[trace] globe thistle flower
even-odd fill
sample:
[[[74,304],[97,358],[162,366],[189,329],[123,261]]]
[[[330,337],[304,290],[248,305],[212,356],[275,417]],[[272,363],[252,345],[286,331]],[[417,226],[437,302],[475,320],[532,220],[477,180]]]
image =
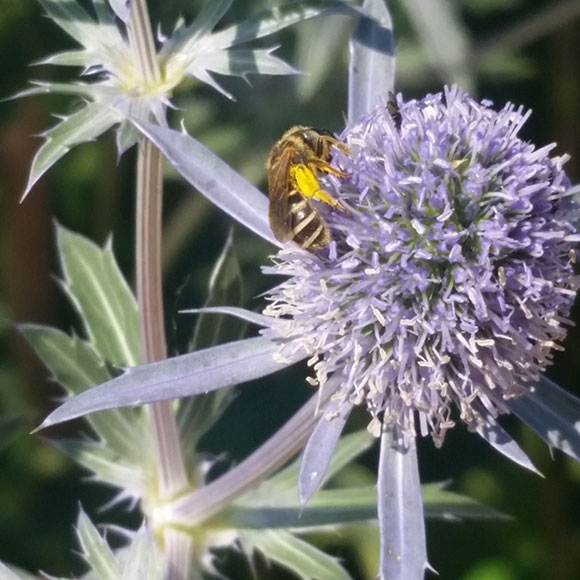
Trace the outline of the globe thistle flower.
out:
[[[406,446],[418,434],[430,434],[438,446],[459,418],[474,430],[508,409],[504,401],[527,393],[552,360],[552,351],[564,337],[579,280],[573,272],[578,233],[570,218],[575,208],[567,192],[570,184],[562,168],[567,157],[549,157],[555,144],[538,149],[517,135],[530,114],[510,104],[496,112],[489,101],[478,102],[455,86],[441,93],[399,104],[400,118],[390,106],[379,106],[340,135],[352,154],[336,153],[333,161],[350,176],[344,180],[331,176],[324,180],[324,188],[352,211],[348,216],[321,204],[318,208],[334,233],[328,250],[315,255],[296,247],[281,250],[265,272],[288,277],[268,294],[267,315],[287,319],[290,323],[265,330],[265,335],[283,338],[279,356],[294,360],[298,351],[306,352],[314,373],[311,382],[323,388],[330,375],[339,378],[342,397],[352,404],[364,404],[371,415],[369,430],[374,434],[389,433],[392,441]]]

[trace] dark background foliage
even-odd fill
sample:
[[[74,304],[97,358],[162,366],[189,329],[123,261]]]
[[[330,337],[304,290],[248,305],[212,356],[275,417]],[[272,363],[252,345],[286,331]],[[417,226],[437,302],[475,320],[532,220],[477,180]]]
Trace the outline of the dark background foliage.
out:
[[[61,395],[13,327],[16,322],[29,321],[52,324],[66,330],[79,330],[72,310],[64,300],[54,276],[58,274],[53,225],[54,219],[102,244],[112,234],[115,251],[127,278],[132,279],[133,216],[133,152],[117,161],[112,135],[72,151],[37,185],[23,205],[18,203],[40,132],[55,122],[51,115],[71,113],[76,104],[51,96],[2,102],[0,118],[0,559],[34,571],[40,568],[54,575],[79,574],[82,569],[75,548],[73,526],[80,501],[97,521],[136,525],[137,515],[118,509],[99,514],[98,509],[112,492],[83,482],[83,473],[41,437],[27,435]],[[427,440],[420,443],[422,481],[452,480],[452,487],[513,516],[513,522],[429,522],[428,545],[431,562],[443,579],[480,580],[569,580],[580,576],[580,466],[557,452],[552,459],[543,443],[514,420],[504,421],[546,477],[542,480],[511,464],[461,427],[453,431],[440,451]],[[534,109],[523,135],[540,146],[557,140],[559,152],[573,155],[567,167],[572,182],[580,180],[580,17],[577,1],[527,0],[453,0],[480,59],[474,59],[472,72],[479,93],[501,106],[508,100]],[[340,49],[322,58],[321,70],[306,77],[251,78],[252,86],[238,79],[220,79],[238,100],[231,103],[211,90],[193,83],[177,94],[174,100],[190,131],[252,181],[264,187],[264,162],[271,145],[287,127],[297,123],[341,131],[346,105],[347,36],[350,24],[337,18],[335,34],[341,34]],[[232,223],[177,179],[169,175],[165,202],[166,304],[170,348],[174,353],[183,351],[194,318],[177,314],[178,309],[202,305],[209,275]],[[228,461],[240,459],[269,435],[309,396],[302,368],[245,387],[215,429],[203,441],[207,451],[227,454]],[[72,46],[63,32],[43,17],[39,4],[29,1],[4,3],[0,12],[1,98],[22,90],[31,78],[57,80],[63,71],[29,65],[44,56]],[[407,98],[439,90],[445,81],[433,71],[399,1],[391,1],[398,49],[397,89]],[[257,308],[260,303],[255,297],[273,283],[259,273],[271,248],[236,225],[234,234],[243,276],[246,307]],[[300,25],[264,45],[283,44],[279,53],[297,67],[315,67],[321,50],[311,43],[320,21]],[[558,353],[549,375],[580,396],[579,331],[571,328],[564,352]],[[354,557],[354,538],[369,532],[364,526],[356,530],[345,529],[330,546],[336,554],[350,559],[355,577],[372,578],[374,562]],[[168,28],[180,12],[189,20],[198,12],[199,0],[151,0],[152,18]],[[265,3],[236,1],[224,23],[238,21]],[[232,578],[251,577],[248,566],[239,555],[224,565]],[[290,577],[257,561],[259,578]],[[67,425],[45,436],[67,436],[82,425]],[[365,468],[372,469],[376,458],[372,452],[365,457]],[[493,54],[492,46],[505,49]]]

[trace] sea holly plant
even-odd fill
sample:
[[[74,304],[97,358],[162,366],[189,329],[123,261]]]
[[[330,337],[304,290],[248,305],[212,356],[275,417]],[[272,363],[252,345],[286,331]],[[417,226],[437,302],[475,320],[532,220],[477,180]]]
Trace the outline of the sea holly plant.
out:
[[[212,32],[231,2],[211,2],[191,25],[180,24],[155,53],[144,2],[111,2],[116,18],[102,0],[94,0],[96,21],[72,2],[43,1],[49,15],[84,47],[46,62],[84,67],[87,74],[98,73],[94,83],[38,86],[28,93],[62,90],[89,100],[87,107],[50,130],[32,168],[29,187],[70,148],[116,125],[120,153],[137,142],[137,301],[133,299],[114,262],[110,247],[102,249],[60,227],[58,233],[64,289],[81,316],[86,336],[81,338],[43,327],[25,326],[23,332],[71,397],[45,419],[43,427],[86,415],[97,438],[59,442],[100,480],[120,489],[115,499],[139,502],[146,522],[121,551],[113,552],[82,511],[77,522],[81,553],[97,577],[198,578],[215,571],[214,547],[240,547],[248,554],[259,551],[303,578],[350,578],[342,564],[299,536],[305,531],[377,519],[380,539],[379,578],[413,580],[423,578],[428,563],[423,516],[490,514],[469,501],[419,481],[415,438],[428,435],[440,446],[448,430],[461,421],[510,459],[534,471],[531,461],[496,421],[499,415],[514,412],[551,444],[579,460],[580,403],[542,376],[565,333],[579,279],[573,273],[578,235],[573,190],[562,169],[567,158],[551,156],[552,146],[537,148],[518,135],[529,113],[512,105],[497,108],[454,87],[413,101],[388,96],[394,85],[393,35],[389,13],[381,0],[369,0],[359,9],[337,2],[293,2],[228,29]],[[223,92],[210,73],[294,73],[268,50],[238,49],[237,44],[270,34],[290,24],[332,9],[357,14],[350,49],[348,123],[340,137],[349,149],[332,160],[347,177],[322,179],[324,188],[349,209],[344,215],[316,206],[332,231],[330,246],[315,253],[275,240],[267,223],[267,198],[191,135],[169,128],[164,113],[183,76],[193,76]],[[258,336],[209,345],[184,355],[167,359],[160,302],[159,243],[162,154],[190,184],[236,220],[279,248],[263,273],[282,275],[285,280],[268,292],[262,313],[217,303],[236,278],[226,266],[234,259],[230,243],[213,273],[208,304],[200,316],[233,316],[262,328]],[[206,482],[207,467],[195,453],[197,441],[230,400],[224,389],[273,373],[305,359],[318,394],[254,453],[220,477]],[[326,489],[324,485],[378,439],[380,456],[376,486]],[[368,409],[368,430],[341,435],[354,406]],[[183,405],[177,419],[170,400],[204,394]],[[149,414],[132,408],[152,403]],[[291,461],[304,446],[300,460]]]
[[[115,126],[119,155],[136,143],[139,149],[137,168],[136,303],[119,273],[109,248],[103,250],[59,227],[58,238],[63,274],[63,287],[81,317],[87,338],[69,337],[57,330],[30,325],[21,329],[57,379],[71,395],[118,374],[118,369],[166,357],[162,301],[160,251],[162,180],[160,151],[145,139],[140,139],[134,121],[151,119],[165,127],[165,110],[171,106],[171,95],[190,76],[210,85],[228,98],[232,97],[217,82],[212,73],[246,76],[252,74],[293,74],[298,72],[272,54],[273,48],[245,48],[240,45],[271,35],[294,23],[327,13],[364,14],[356,4],[328,0],[290,2],[251,16],[246,21],[214,32],[232,1],[208,2],[191,25],[179,20],[170,36],[159,36],[160,50],[156,49],[144,0],[108,3],[96,0],[86,8],[78,2],[47,0],[41,2],[48,16],[82,47],[44,59],[44,64],[83,68],[81,83],[40,83],[20,96],[59,92],[81,97],[86,104],[45,133],[45,141],[34,159],[25,196],[41,176],[75,145],[94,139]],[[127,499],[140,503],[149,524],[147,528],[163,546],[163,576],[185,578],[211,568],[211,548],[239,542],[240,515],[236,525],[221,518],[214,526],[177,528],[166,524],[172,520],[165,507],[171,498],[202,485],[207,465],[190,450],[223,410],[229,397],[209,396],[182,406],[177,417],[171,404],[152,405],[149,413],[116,411],[109,416],[89,420],[96,439],[60,441],[59,446],[92,472],[96,479],[119,488],[115,501]],[[302,577],[319,576],[308,568],[325,569],[339,577],[347,574],[330,557],[302,543],[309,556],[294,567]],[[124,570],[114,566],[106,544],[90,541],[90,547],[101,545],[95,560],[85,559],[96,570],[105,561],[104,570]],[[256,533],[244,543],[250,551],[259,548],[276,560],[276,552],[261,546]],[[279,465],[290,459],[299,447],[299,437],[285,453],[279,453]],[[264,354],[263,346],[271,341],[257,339],[244,351]],[[229,373],[235,366],[235,358],[222,374],[228,384],[236,384]],[[254,210],[266,201],[260,193],[249,215],[264,216]],[[272,371],[284,366],[271,358]],[[206,176],[213,171],[211,164],[204,168]],[[240,496],[239,490],[223,506]],[[245,481],[248,490],[256,479]],[[192,556],[194,535],[196,558]],[[219,268],[214,279],[222,277]]]
[[[45,133],[45,142],[35,157],[25,191],[25,196],[42,175],[74,146],[94,139],[115,126],[119,155],[136,143],[138,135],[129,118],[153,118],[160,124],[165,124],[165,109],[170,106],[172,93],[189,77],[208,84],[230,100],[234,97],[217,82],[213,73],[246,77],[253,74],[284,75],[299,73],[294,68],[273,54],[276,47],[261,49],[239,47],[258,39],[267,37],[298,22],[328,13],[356,14],[360,11],[354,3],[337,0],[294,1],[254,15],[242,22],[218,31],[213,31],[232,4],[233,0],[207,2],[198,17],[189,25],[180,19],[170,36],[160,38],[163,46],[156,55],[145,2],[106,2],[102,0],[92,0],[93,15],[87,12],[80,3],[66,0],[39,0],[49,17],[79,44],[81,48],[56,54],[38,63],[83,68],[82,82],[60,83],[35,82],[36,86],[18,96],[51,93],[68,94],[82,98],[86,104]]]
[[[351,172],[348,180],[329,179],[326,186],[352,210],[347,216],[324,213],[335,237],[328,250],[319,256],[293,246],[281,250],[264,273],[282,273],[287,280],[268,293],[269,304],[261,315],[234,307],[208,308],[204,311],[231,314],[264,327],[261,336],[216,347],[147,366],[128,369],[124,375],[66,402],[46,419],[45,426],[94,411],[189,394],[226,386],[272,372],[272,364],[287,365],[306,357],[313,370],[312,381],[319,385],[317,422],[302,456],[298,475],[300,504],[304,506],[322,483],[333,452],[353,405],[365,405],[370,413],[369,431],[382,440],[377,489],[382,548],[381,577],[420,578],[427,563],[414,441],[417,435],[429,435],[441,445],[446,431],[461,420],[504,455],[533,471],[533,464],[495,419],[512,411],[533,428],[547,443],[579,459],[578,421],[580,402],[541,375],[557,342],[563,339],[578,280],[573,271],[577,241],[575,194],[562,169],[565,158],[550,157],[551,146],[538,149],[517,136],[529,113],[508,104],[497,112],[489,102],[479,103],[454,86],[441,93],[399,104],[400,125],[393,120],[390,108],[382,104],[345,129],[343,137],[352,153],[338,161]],[[248,472],[259,481],[272,438],[264,448],[215,482],[175,501],[173,508],[177,522],[205,521],[219,509],[211,500],[234,492],[237,478]],[[197,145],[185,135],[150,124],[140,126],[177,166]],[[304,436],[303,424],[290,420],[295,438]],[[281,457],[275,453],[268,461],[278,466]]]

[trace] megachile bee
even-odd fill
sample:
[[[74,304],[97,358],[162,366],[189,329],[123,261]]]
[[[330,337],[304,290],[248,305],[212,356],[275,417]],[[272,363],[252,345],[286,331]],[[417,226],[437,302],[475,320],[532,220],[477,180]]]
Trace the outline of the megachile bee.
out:
[[[349,149],[328,131],[302,126],[295,126],[286,131],[272,149],[267,162],[267,167],[269,186],[269,210],[268,215],[271,228],[276,238],[281,241],[293,241],[305,249],[313,252],[326,247],[330,242],[331,237],[329,227],[310,201],[313,199],[323,202],[344,213],[349,213],[340,202],[321,189],[318,179],[318,172],[331,174],[344,179],[349,175],[331,166],[333,148],[350,155]],[[386,107],[397,130],[401,130],[402,118],[394,94],[389,92]]]
[[[342,204],[320,188],[317,176],[319,172],[332,174],[343,179],[349,175],[336,169],[329,164],[332,157],[331,149],[334,148],[348,154],[348,148],[327,131],[303,126],[295,126],[286,131],[272,149],[267,162],[267,168],[269,184],[269,220],[271,228],[276,238],[281,241],[293,241],[305,249],[313,252],[326,247],[331,239],[329,228],[310,201],[314,199],[321,201],[340,211],[348,213]]]

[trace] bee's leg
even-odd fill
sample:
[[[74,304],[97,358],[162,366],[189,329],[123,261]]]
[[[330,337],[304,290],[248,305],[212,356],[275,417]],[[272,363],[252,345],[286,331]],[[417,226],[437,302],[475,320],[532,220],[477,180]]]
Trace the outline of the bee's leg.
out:
[[[309,166],[313,169],[311,170],[316,170],[334,175],[340,178],[345,178],[350,176],[350,174],[341,171],[333,167],[326,162],[316,158],[314,158],[309,161]]]
[[[299,190],[301,194],[308,198],[319,200],[335,208],[345,212],[347,211],[340,203],[326,192],[321,189],[315,174],[306,164],[295,164],[290,167],[290,176],[294,183],[295,187]]]
[[[333,147],[339,150],[347,155],[352,156],[352,153],[348,147],[343,143],[337,140],[334,140],[332,144]]]

